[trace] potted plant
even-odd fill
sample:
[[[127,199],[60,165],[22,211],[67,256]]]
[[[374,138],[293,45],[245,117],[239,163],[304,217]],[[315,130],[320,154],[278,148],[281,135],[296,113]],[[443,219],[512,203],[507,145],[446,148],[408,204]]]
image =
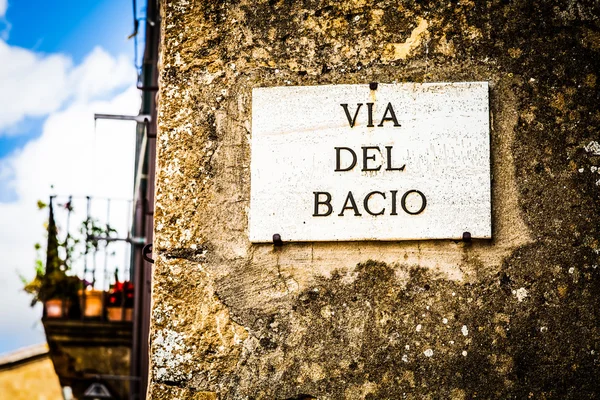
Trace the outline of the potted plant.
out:
[[[132,316],[134,301],[134,290],[132,282],[128,281],[120,282],[118,280],[117,272],[115,272],[115,284],[111,286],[108,296],[107,309],[107,316],[109,321],[132,321]]]
[[[65,270],[59,269],[48,272],[46,272],[41,264],[36,262],[36,276],[29,282],[25,281],[24,290],[28,293],[33,295],[31,306],[35,305],[39,301],[43,303],[45,307],[45,316],[49,318],[59,318],[67,316],[71,305],[76,303],[77,297],[77,292],[80,282],[77,277],[68,275]]]
[[[103,226],[95,219],[89,217],[82,223],[80,233],[86,237],[85,246],[85,254],[97,252],[100,248],[101,241],[104,241],[104,246],[107,245],[106,239],[111,237],[112,234],[116,234],[116,230],[109,225]],[[82,289],[78,291],[81,309],[85,317],[101,317],[103,312],[103,306],[105,295],[105,291],[94,289],[94,282],[91,283],[85,282]]]
[[[51,197],[49,205],[39,201],[37,206],[41,209],[49,207],[49,216],[47,229],[48,241],[46,251],[46,261],[45,266],[40,256],[41,245],[35,244],[38,252],[34,279],[30,281],[22,278],[25,291],[33,295],[32,305],[41,300],[45,305],[45,316],[50,318],[66,316],[69,309],[73,307],[73,316],[83,315],[84,317],[99,318],[103,316],[106,293],[102,290],[94,289],[95,283],[95,272],[92,272],[92,282],[86,281],[87,275],[85,268],[82,279],[70,275],[70,265],[81,257],[85,259],[91,254],[95,255],[101,249],[105,249],[118,232],[108,224],[103,225],[93,218],[89,217],[82,222],[80,230],[81,238],[74,237],[69,234],[68,229],[64,242],[59,241],[57,231],[58,231],[54,216],[53,203],[54,197]],[[70,198],[67,203],[63,205],[70,215],[73,209]],[[85,245],[83,249],[79,246],[83,241]],[[123,289],[127,292],[131,284]]]
[[[77,299],[77,291],[80,285],[80,280],[76,276],[72,276],[67,273],[69,269],[65,261],[59,257],[59,249],[60,245],[57,238],[57,231],[52,208],[52,204],[49,204],[50,210],[48,225],[48,242],[45,267],[39,255],[41,245],[36,243],[35,247],[38,252],[38,258],[35,265],[35,277],[30,281],[21,277],[24,284],[24,290],[33,296],[31,304],[33,306],[39,301],[43,302],[45,307],[45,316],[48,318],[58,318],[67,316],[71,305],[75,304]],[[47,205],[38,203],[41,209]]]
[[[78,290],[78,295],[81,309],[85,317],[91,317],[93,318],[102,316],[104,291],[95,289],[88,282],[84,282],[84,288]]]

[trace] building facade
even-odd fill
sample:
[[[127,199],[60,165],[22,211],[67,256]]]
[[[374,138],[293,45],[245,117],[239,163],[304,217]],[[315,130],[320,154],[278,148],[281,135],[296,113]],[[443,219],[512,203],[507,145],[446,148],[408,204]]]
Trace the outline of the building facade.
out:
[[[163,31],[159,67],[158,118],[149,394],[155,399],[272,399],[529,398],[578,399],[598,397],[600,263],[599,221],[600,159],[597,73],[600,69],[600,11],[596,3],[583,1],[453,1],[444,3],[428,1],[187,1],[162,2]],[[356,230],[380,218],[363,212],[369,200],[348,200],[325,218],[327,197],[293,189],[327,172],[319,167],[266,186],[274,197],[282,196],[281,187],[291,188],[288,199],[269,209],[282,218],[295,217],[299,209],[286,207],[304,194],[322,208],[307,208],[306,224],[321,218],[331,224],[300,239],[289,240],[298,225],[275,231],[271,243],[253,239],[250,225],[266,222],[248,218],[262,203],[254,202],[254,186],[270,173],[253,174],[262,157],[278,157],[280,149],[312,130],[284,130],[268,133],[268,122],[304,124],[304,120],[290,109],[279,108],[280,115],[264,113],[269,97],[258,99],[256,88],[284,87],[270,99],[272,106],[290,103],[294,87],[316,87],[333,101],[342,125],[352,121],[358,102],[335,97],[336,85],[355,85],[348,88],[364,94],[363,110],[400,84],[464,83],[483,82],[486,86],[489,148],[472,150],[487,157],[491,238],[477,238],[464,229],[458,215],[444,227],[456,225],[457,237],[388,239],[389,224],[369,231],[369,237],[346,239],[353,231],[339,228],[343,218],[357,217]],[[274,175],[290,170],[297,155],[290,151],[271,167]],[[272,136],[261,157],[256,157],[258,126]],[[396,107],[397,125],[408,126],[418,115]],[[332,132],[307,124],[315,133],[310,146],[325,142]],[[472,206],[448,200],[440,218]],[[376,115],[387,128],[395,126],[394,117],[381,107]],[[450,166],[434,169],[429,176],[442,182]],[[313,108],[304,118],[312,122],[328,110]],[[350,136],[334,146],[352,149]],[[438,207],[431,190],[426,207]],[[364,165],[369,165],[373,153],[365,153]],[[376,144],[351,142],[359,148]],[[287,143],[274,135],[289,134]],[[309,148],[298,143],[297,154]],[[453,152],[465,149],[455,142]]]

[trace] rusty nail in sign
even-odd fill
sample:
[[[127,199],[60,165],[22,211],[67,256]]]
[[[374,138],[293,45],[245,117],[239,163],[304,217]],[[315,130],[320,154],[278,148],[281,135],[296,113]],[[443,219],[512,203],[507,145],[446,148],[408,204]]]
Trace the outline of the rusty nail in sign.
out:
[[[273,237],[273,245],[279,247],[283,245],[283,243],[280,234],[274,234]]]
[[[469,243],[471,242],[471,236],[470,232],[463,232],[462,239],[464,242]]]
[[[370,90],[377,90],[378,86],[378,83],[376,82],[372,82],[370,83],[369,84]]]

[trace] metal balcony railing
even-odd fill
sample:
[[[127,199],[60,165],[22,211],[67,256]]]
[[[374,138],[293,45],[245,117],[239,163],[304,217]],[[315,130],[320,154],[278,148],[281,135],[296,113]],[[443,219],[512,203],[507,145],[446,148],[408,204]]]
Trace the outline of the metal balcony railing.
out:
[[[134,275],[131,269],[132,261],[132,246],[140,246],[144,244],[144,239],[131,236],[132,200],[67,196],[51,196],[47,205],[49,212],[47,228],[48,232],[45,267],[39,277],[39,298],[44,304],[44,319],[58,318],[103,321],[131,321],[134,307]]]

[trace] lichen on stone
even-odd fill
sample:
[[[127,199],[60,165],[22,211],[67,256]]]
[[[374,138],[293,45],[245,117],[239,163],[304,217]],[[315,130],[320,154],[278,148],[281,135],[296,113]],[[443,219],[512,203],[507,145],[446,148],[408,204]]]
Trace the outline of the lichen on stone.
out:
[[[597,74],[600,69],[600,10],[595,2],[577,1],[387,1],[187,1],[162,2],[162,33],[157,150],[158,154],[155,220],[155,250],[157,261],[153,268],[152,375],[152,398],[294,399],[501,398],[597,399],[600,341],[597,306],[600,295],[600,164]],[[247,241],[247,215],[250,193],[251,88],[269,86],[486,80],[490,85],[490,127],[492,179],[493,240],[464,243],[449,241],[317,243],[287,243],[281,248]]]

